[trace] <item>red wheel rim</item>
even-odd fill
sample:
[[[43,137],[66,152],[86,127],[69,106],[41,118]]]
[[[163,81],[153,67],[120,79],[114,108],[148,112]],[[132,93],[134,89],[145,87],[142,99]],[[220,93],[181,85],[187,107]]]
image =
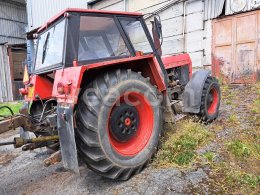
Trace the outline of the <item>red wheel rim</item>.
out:
[[[129,141],[125,142],[121,142],[117,140],[111,135],[110,130],[110,119],[108,122],[108,135],[110,143],[114,150],[120,154],[124,156],[133,156],[137,154],[144,149],[147,144],[149,141],[152,133],[154,120],[153,117],[153,109],[146,97],[143,94],[135,92],[127,92],[127,93],[121,96],[114,105],[111,110],[109,114],[109,120],[112,111],[116,106],[120,106],[120,103],[126,103],[133,106],[137,109],[139,116],[139,124],[137,128],[136,133]],[[124,121],[128,124],[129,120]]]
[[[208,106],[208,114],[212,114],[211,115],[216,113],[217,108],[219,100],[219,97],[217,89],[213,87],[210,91],[209,94],[210,96],[211,94],[212,100],[211,102]]]

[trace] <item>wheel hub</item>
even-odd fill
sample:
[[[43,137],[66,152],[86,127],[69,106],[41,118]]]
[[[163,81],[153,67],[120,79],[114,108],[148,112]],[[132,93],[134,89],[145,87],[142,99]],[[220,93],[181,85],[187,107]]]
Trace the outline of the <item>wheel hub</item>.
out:
[[[138,112],[135,107],[124,103],[119,106],[115,107],[112,112],[110,118],[110,132],[114,139],[115,139],[120,142],[126,142],[130,140],[131,138],[135,136],[139,123],[139,116]]]

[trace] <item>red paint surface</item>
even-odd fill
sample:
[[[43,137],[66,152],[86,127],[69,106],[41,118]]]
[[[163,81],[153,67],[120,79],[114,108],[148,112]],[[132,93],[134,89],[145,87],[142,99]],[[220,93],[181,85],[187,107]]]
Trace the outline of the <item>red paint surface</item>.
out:
[[[135,102],[139,101],[139,105],[134,105],[138,112],[140,121],[136,132],[136,135],[126,142],[120,142],[113,138],[108,129],[109,140],[111,144],[115,151],[124,156],[133,156],[137,154],[143,150],[150,140],[153,128],[154,120],[153,111],[152,107],[149,102],[143,94],[134,92],[127,92],[128,101],[132,102],[136,103]],[[118,100],[121,103],[125,102],[124,101],[124,95]],[[108,123],[108,127],[109,129],[110,128],[109,121]],[[118,102],[114,104],[117,106]],[[110,115],[113,109],[112,107]]]
[[[43,76],[37,75],[34,75],[30,76],[30,84],[29,84],[24,88],[28,91],[28,95],[25,96],[25,100],[29,101],[34,100],[38,100],[34,97],[38,96],[42,99],[48,99],[52,97],[52,90],[53,84],[50,80]]]
[[[189,73],[191,78],[192,74],[192,62],[190,57],[189,54],[179,54],[179,55],[163,57],[162,60],[166,69],[169,69],[178,67],[188,65],[189,67]]]
[[[86,67],[84,66],[80,66],[78,67],[73,67],[57,70],[55,74],[55,78],[52,90],[52,97],[56,97],[58,102],[63,102],[76,104],[78,99],[78,95],[80,91],[80,86],[83,74],[86,69]],[[61,85],[65,86],[64,90],[64,94],[60,94],[58,90],[58,87]]]
[[[132,63],[145,60],[148,64],[142,67],[144,71],[150,73],[149,77],[150,77],[154,84],[156,84],[159,90],[162,92],[166,90],[166,87],[164,83],[163,76],[162,72],[158,63],[154,55],[150,54],[146,55],[113,60],[90,64],[79,66],[73,66],[68,68],[56,70],[55,75],[54,83],[51,83],[48,79],[43,76],[37,75],[31,76],[30,83],[34,86],[34,91],[33,98],[26,96],[26,100],[35,100],[35,95],[37,94],[43,99],[52,98],[50,97],[57,98],[57,102],[71,103],[76,104],[78,99],[78,95],[81,89],[80,89],[82,77],[85,71],[89,71],[93,69],[98,69],[103,68],[108,66],[112,66],[122,64],[122,68],[124,68],[125,63]],[[180,66],[189,65],[190,71],[190,75],[192,66],[190,58],[188,54],[182,54],[182,55],[166,57],[162,59],[165,64],[166,69],[172,68]],[[58,90],[60,85],[64,86],[64,94],[59,93]],[[25,89],[31,88],[30,86]]]

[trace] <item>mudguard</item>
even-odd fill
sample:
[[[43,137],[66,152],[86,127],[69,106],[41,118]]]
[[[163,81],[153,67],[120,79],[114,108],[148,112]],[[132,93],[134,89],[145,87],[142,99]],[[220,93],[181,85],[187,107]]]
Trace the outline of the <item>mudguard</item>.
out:
[[[58,129],[60,144],[62,159],[63,164],[64,168],[72,171],[78,174],[79,172],[78,162],[76,145],[75,138],[74,130],[73,115],[73,108],[72,106],[68,106],[64,107],[65,106],[58,105],[57,108],[57,121]]]
[[[199,70],[192,75],[192,77],[185,87],[184,93],[183,96],[183,112],[190,113],[194,113],[196,114],[200,112],[201,100],[203,88],[206,80],[209,75],[210,75],[211,71],[207,70]]]

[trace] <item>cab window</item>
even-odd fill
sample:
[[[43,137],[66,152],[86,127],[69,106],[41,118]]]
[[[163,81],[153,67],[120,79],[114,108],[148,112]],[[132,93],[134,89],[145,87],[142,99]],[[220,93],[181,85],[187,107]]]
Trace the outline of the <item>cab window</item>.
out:
[[[136,51],[140,51],[144,53],[152,53],[153,51],[142,26],[140,21],[139,20],[134,18],[129,18],[123,17],[119,19],[121,23],[131,42],[135,50]]]
[[[108,17],[86,16],[81,16],[80,23],[78,58],[79,61],[84,61],[100,59],[121,56],[129,56],[130,54],[124,41],[120,34],[119,30],[118,30],[113,18]]]

